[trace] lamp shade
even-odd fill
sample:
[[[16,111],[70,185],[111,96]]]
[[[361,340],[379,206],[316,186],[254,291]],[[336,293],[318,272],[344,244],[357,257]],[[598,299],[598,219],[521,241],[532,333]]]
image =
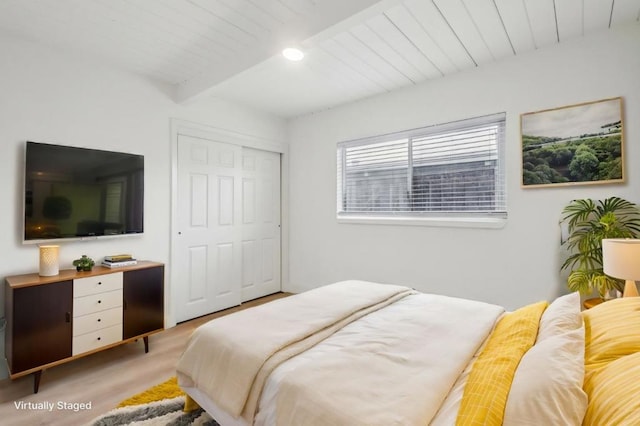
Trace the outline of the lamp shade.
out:
[[[624,297],[635,296],[639,296],[637,288],[636,281],[640,279],[640,239],[602,239],[602,246],[603,270],[606,275],[625,280],[625,285],[623,295]]]
[[[621,279],[637,281],[640,280],[640,239],[602,239],[603,272],[610,276]]]
[[[39,276],[54,276],[59,274],[59,245],[43,245],[39,247]]]

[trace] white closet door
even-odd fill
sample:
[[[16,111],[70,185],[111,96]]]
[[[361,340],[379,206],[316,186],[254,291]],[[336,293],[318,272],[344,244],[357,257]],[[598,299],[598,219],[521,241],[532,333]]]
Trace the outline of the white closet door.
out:
[[[173,267],[177,269],[178,282],[171,283],[175,288],[175,315],[178,322],[241,304],[242,252],[242,147],[210,140],[179,135],[177,143],[178,147],[177,172],[178,193],[177,220],[178,228],[173,240],[175,254]]]
[[[242,289],[241,293],[242,301],[250,300],[280,291],[281,287],[281,221],[280,154],[276,153],[247,148],[243,148],[242,153]]]

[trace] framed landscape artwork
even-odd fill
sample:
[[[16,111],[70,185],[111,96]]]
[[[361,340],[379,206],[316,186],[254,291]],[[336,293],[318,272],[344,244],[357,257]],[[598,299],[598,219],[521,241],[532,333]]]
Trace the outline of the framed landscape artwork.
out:
[[[614,98],[535,112],[521,114],[522,170],[522,187],[541,187],[571,185],[614,183],[624,183],[622,97]]]

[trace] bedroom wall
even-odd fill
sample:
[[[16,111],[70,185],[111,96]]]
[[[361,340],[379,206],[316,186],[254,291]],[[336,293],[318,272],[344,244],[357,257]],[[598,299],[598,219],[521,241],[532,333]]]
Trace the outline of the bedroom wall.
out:
[[[634,25],[619,31],[612,31],[516,57],[444,78],[294,120],[289,124],[290,158],[290,290],[298,291],[345,279],[361,279],[410,285],[422,291],[478,299],[512,308],[541,299],[551,299],[566,292],[564,277],[558,273],[563,257],[559,247],[560,233],[558,223],[562,208],[574,198],[600,199],[615,195],[640,203],[640,27]],[[336,142],[446,122],[503,111],[507,113],[507,165],[508,223],[502,230],[411,226],[337,224],[336,217]],[[519,114],[618,96],[624,97],[625,141],[627,184],[525,189],[520,188],[521,158],[519,132]]]
[[[38,272],[38,249],[36,245],[23,245],[21,241],[22,199],[24,144],[27,140],[137,153],[145,155],[145,235],[105,240],[61,243],[60,268],[70,268],[72,260],[83,254],[98,258],[110,253],[129,252],[140,258],[168,263],[169,253],[171,152],[170,147],[170,118],[178,118],[263,139],[272,142],[284,142],[286,134],[283,120],[236,105],[212,99],[195,102],[185,106],[176,105],[168,96],[168,87],[154,84],[138,76],[111,69],[27,42],[0,35],[0,56],[2,60],[0,87],[0,144],[2,151],[0,158],[0,199],[3,203],[0,213],[0,277],[16,274]],[[4,290],[0,294],[0,317],[4,317]],[[4,354],[4,330],[0,334],[0,354]],[[0,361],[0,379],[6,377],[5,363]]]

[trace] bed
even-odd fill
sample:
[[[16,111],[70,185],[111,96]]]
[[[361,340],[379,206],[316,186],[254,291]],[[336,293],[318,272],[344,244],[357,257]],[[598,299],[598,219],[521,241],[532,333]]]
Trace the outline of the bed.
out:
[[[343,281],[218,318],[195,329],[177,366],[178,382],[188,395],[186,409],[199,405],[223,426],[272,425],[528,425],[579,425],[640,424],[640,406],[634,397],[640,390],[640,297],[613,300],[581,313],[579,294],[575,292],[550,302],[538,302],[507,313],[501,306],[475,301],[417,292],[407,287],[360,281]]]

